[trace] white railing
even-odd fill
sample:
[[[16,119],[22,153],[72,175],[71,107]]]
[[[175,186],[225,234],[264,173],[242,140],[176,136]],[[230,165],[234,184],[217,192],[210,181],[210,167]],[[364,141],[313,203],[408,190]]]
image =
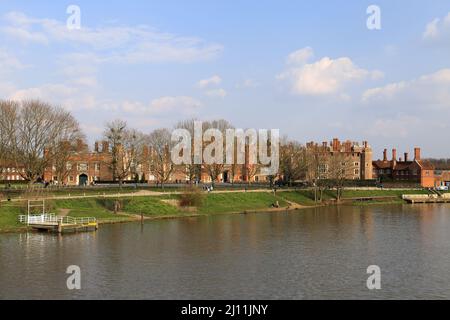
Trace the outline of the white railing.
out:
[[[61,217],[54,214],[42,214],[38,215],[23,215],[19,216],[19,222],[30,225],[31,224],[46,224],[79,225],[83,225],[95,223],[97,222],[96,218],[88,217],[82,217],[78,218],[67,216]]]

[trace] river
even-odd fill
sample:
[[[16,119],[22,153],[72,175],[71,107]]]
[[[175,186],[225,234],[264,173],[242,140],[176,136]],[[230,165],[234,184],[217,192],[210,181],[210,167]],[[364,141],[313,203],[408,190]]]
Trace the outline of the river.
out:
[[[238,215],[220,215],[170,220],[149,221],[142,225],[138,223],[102,225],[97,232],[58,236],[40,233],[0,234],[0,299],[317,299],[450,299],[450,205],[378,205],[374,206],[348,206],[308,209],[286,213],[269,213]],[[71,265],[79,266],[81,273],[81,290],[68,290],[66,268]],[[369,290],[366,285],[369,265],[378,265],[381,271],[381,290]]]

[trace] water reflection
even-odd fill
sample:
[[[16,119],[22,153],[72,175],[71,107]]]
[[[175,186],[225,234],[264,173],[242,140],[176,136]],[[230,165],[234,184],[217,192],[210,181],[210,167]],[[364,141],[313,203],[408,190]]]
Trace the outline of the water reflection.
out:
[[[45,298],[68,299],[76,298],[199,299],[260,299],[377,298],[450,298],[450,278],[446,270],[450,260],[450,235],[449,206],[443,205],[395,206],[350,206],[319,208],[288,213],[225,215],[131,224],[102,226],[98,232],[59,236],[32,233],[0,235],[0,298]],[[366,267],[373,264],[381,266],[383,290],[375,292],[366,290]],[[70,291],[65,288],[66,268],[72,264],[80,266],[82,273],[82,291]]]

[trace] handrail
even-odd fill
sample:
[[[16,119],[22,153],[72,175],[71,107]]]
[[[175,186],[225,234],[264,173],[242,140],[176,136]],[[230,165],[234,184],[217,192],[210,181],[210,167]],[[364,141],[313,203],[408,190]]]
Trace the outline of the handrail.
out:
[[[31,224],[47,224],[78,225],[83,225],[95,223],[97,222],[97,219],[93,217],[83,217],[57,216],[54,214],[43,214],[39,215],[19,215],[19,222],[30,225]]]

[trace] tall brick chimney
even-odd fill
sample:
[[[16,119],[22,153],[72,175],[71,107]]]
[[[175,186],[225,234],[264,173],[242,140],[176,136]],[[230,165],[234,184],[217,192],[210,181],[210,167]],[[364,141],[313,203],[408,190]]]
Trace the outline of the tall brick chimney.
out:
[[[103,141],[102,144],[102,152],[104,153],[108,153],[109,151],[109,143],[107,141]]]
[[[77,151],[80,152],[83,150],[84,146],[83,140],[81,139],[77,139]]]
[[[414,160],[421,160],[421,149],[417,147],[414,150]]]
[[[383,161],[387,161],[387,149],[384,149],[383,154]]]
[[[99,143],[97,140],[95,143],[94,150],[97,154],[99,151]]]
[[[409,159],[408,158],[409,155],[406,151],[404,154],[404,160],[406,163]]]
[[[394,149],[392,151],[392,159],[393,161],[397,161],[397,151],[398,150]]]
[[[334,138],[332,142],[332,147],[333,151],[339,151],[340,143],[338,138]]]

